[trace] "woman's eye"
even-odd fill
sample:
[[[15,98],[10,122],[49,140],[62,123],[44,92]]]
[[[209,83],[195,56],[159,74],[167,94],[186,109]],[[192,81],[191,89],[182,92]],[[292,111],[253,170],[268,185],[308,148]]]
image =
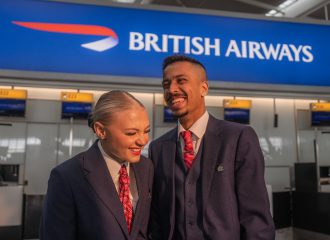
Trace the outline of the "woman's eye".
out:
[[[150,128],[149,130],[146,130],[145,133],[149,133],[150,132]]]
[[[137,133],[126,133],[126,135],[131,136],[135,135]]]

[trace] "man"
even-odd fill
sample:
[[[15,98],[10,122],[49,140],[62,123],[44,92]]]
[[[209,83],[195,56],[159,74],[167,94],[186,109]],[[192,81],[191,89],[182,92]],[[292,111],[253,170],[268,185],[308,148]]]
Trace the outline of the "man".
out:
[[[205,110],[205,97],[208,91],[208,86],[206,72],[204,66],[196,60],[186,56],[176,55],[165,58],[163,64],[163,81],[164,99],[174,114],[179,120],[177,127],[151,143],[149,149],[149,158],[154,162],[155,174],[151,214],[149,226],[149,238],[153,240],[163,239],[192,240],[210,239],[215,240],[268,240],[275,239],[275,231],[270,209],[264,178],[264,159],[260,147],[257,135],[251,127],[216,119]]]

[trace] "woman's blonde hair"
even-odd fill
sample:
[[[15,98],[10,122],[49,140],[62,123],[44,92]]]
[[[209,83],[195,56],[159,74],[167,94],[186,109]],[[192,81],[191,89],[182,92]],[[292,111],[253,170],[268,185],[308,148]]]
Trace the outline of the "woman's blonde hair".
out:
[[[115,112],[123,111],[128,109],[141,108],[145,108],[142,103],[133,96],[126,91],[118,90],[115,90],[105,93],[100,97],[93,110],[88,117],[88,126],[92,128],[95,133],[94,126],[95,122],[100,122],[101,124],[105,125],[113,120],[112,117]]]

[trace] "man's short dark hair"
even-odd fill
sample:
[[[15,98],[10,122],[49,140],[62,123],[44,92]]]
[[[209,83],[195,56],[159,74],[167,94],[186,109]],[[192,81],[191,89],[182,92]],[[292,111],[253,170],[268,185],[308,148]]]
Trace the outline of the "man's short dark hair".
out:
[[[174,54],[174,55],[166,57],[163,61],[162,68],[163,73],[167,66],[168,66],[176,62],[189,62],[193,64],[196,64],[202,67],[205,71],[206,72],[204,65],[197,60],[187,56],[183,54]]]

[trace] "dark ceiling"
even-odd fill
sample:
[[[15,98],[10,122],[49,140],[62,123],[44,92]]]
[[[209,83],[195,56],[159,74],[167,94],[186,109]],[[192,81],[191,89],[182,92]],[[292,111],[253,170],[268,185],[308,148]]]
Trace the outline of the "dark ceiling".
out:
[[[308,16],[308,17],[322,20],[325,20],[325,9],[323,8],[321,8],[317,10],[309,15]],[[330,16],[330,5],[328,5],[327,8],[328,16]]]
[[[243,13],[260,14],[264,15],[271,10],[262,6],[264,4],[269,6],[273,6],[275,8],[282,4],[286,0],[252,0],[257,4],[248,4],[243,1],[235,0],[151,0],[151,4],[172,6],[185,7],[207,9],[212,10],[216,10],[236,12]],[[318,19],[325,20],[325,11],[323,7],[308,15],[308,17]],[[330,17],[330,5],[328,5],[328,12]],[[256,6],[259,2],[261,6]]]

